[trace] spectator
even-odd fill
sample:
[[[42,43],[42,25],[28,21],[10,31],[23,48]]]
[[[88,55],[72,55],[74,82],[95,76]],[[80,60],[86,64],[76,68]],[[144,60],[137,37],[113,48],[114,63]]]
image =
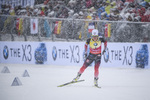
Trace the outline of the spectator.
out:
[[[92,0],[86,0],[86,7],[89,8],[92,6]]]
[[[33,6],[28,6],[25,8],[20,7],[22,6],[17,6],[15,7],[13,12],[11,11],[12,9],[10,5],[2,5],[1,8],[1,14],[10,15],[18,15],[37,16],[43,16],[61,18],[73,18],[86,19],[86,16],[91,15],[93,16],[92,14],[94,13],[94,18],[101,20],[109,20],[113,21],[122,20],[121,16],[125,19],[123,20],[131,21],[135,21],[150,22],[150,0],[138,1],[138,2],[135,0],[106,0],[104,3],[103,0],[60,0],[56,1],[52,0],[46,0],[45,2],[43,1],[44,4],[37,5]],[[128,16],[128,14],[129,12],[130,16]],[[78,16],[75,15],[79,14],[78,15]],[[24,13],[23,11],[24,8]],[[25,11],[26,8],[26,13]],[[96,11],[96,15],[95,13]],[[74,18],[73,16],[74,14]]]
[[[105,9],[104,4],[105,3],[101,4],[99,9],[98,10],[98,16],[100,20],[101,18],[101,13],[105,12]]]

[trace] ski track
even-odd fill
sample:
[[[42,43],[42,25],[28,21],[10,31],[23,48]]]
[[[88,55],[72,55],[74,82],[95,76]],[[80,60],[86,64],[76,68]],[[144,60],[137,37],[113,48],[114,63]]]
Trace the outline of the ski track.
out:
[[[82,75],[80,79],[84,79],[86,81],[68,85],[63,87],[56,87],[59,85],[63,84],[72,80],[77,74],[81,66],[63,66],[41,65],[37,65],[15,64],[0,64],[0,100],[150,100],[150,69],[146,69],[124,68],[120,68],[116,67],[110,68],[100,67],[99,72],[100,72],[99,77],[99,82],[100,89],[95,87],[94,86],[94,67],[88,67]],[[11,86],[12,83],[15,77],[19,78],[22,84],[21,86]],[[4,66],[7,66],[10,71],[10,73],[1,73],[2,70]],[[26,69],[31,77],[22,77],[23,73]]]

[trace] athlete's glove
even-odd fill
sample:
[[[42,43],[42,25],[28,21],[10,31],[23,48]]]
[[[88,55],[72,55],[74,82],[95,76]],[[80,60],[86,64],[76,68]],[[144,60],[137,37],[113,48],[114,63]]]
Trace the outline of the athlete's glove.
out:
[[[87,53],[85,51],[84,55],[84,59],[88,58],[87,57]]]
[[[102,55],[105,55],[103,54],[107,51],[105,50],[103,50]]]

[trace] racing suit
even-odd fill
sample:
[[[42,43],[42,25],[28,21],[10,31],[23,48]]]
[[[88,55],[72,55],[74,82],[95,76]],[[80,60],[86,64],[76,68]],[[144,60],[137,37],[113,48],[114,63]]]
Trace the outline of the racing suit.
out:
[[[97,78],[98,79],[99,72],[99,68],[101,61],[101,57],[102,51],[101,53],[102,42],[104,42],[104,52],[107,46],[107,41],[103,38],[101,38],[97,37],[99,38],[95,41],[91,38],[87,39],[85,46],[85,52],[87,52],[87,48],[89,44],[90,49],[90,53],[89,54],[86,58],[83,65],[80,69],[78,73],[81,74],[82,74],[87,67],[94,61],[95,61],[94,72],[94,78]]]

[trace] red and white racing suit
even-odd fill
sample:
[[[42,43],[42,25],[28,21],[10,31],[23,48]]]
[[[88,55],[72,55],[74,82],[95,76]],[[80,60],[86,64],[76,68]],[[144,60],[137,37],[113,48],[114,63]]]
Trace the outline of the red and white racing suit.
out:
[[[98,38],[97,41],[95,41],[91,38],[87,39],[85,46],[85,51],[87,51],[87,47],[89,44],[90,48],[90,52],[88,56],[84,62],[83,66],[80,68],[79,73],[82,74],[87,67],[94,61],[95,61],[94,72],[95,70],[94,74],[94,77],[97,78],[98,78],[99,72],[99,68],[101,61],[101,52],[102,42],[104,42],[104,49],[106,49],[107,45],[107,41],[104,40],[104,38]]]

